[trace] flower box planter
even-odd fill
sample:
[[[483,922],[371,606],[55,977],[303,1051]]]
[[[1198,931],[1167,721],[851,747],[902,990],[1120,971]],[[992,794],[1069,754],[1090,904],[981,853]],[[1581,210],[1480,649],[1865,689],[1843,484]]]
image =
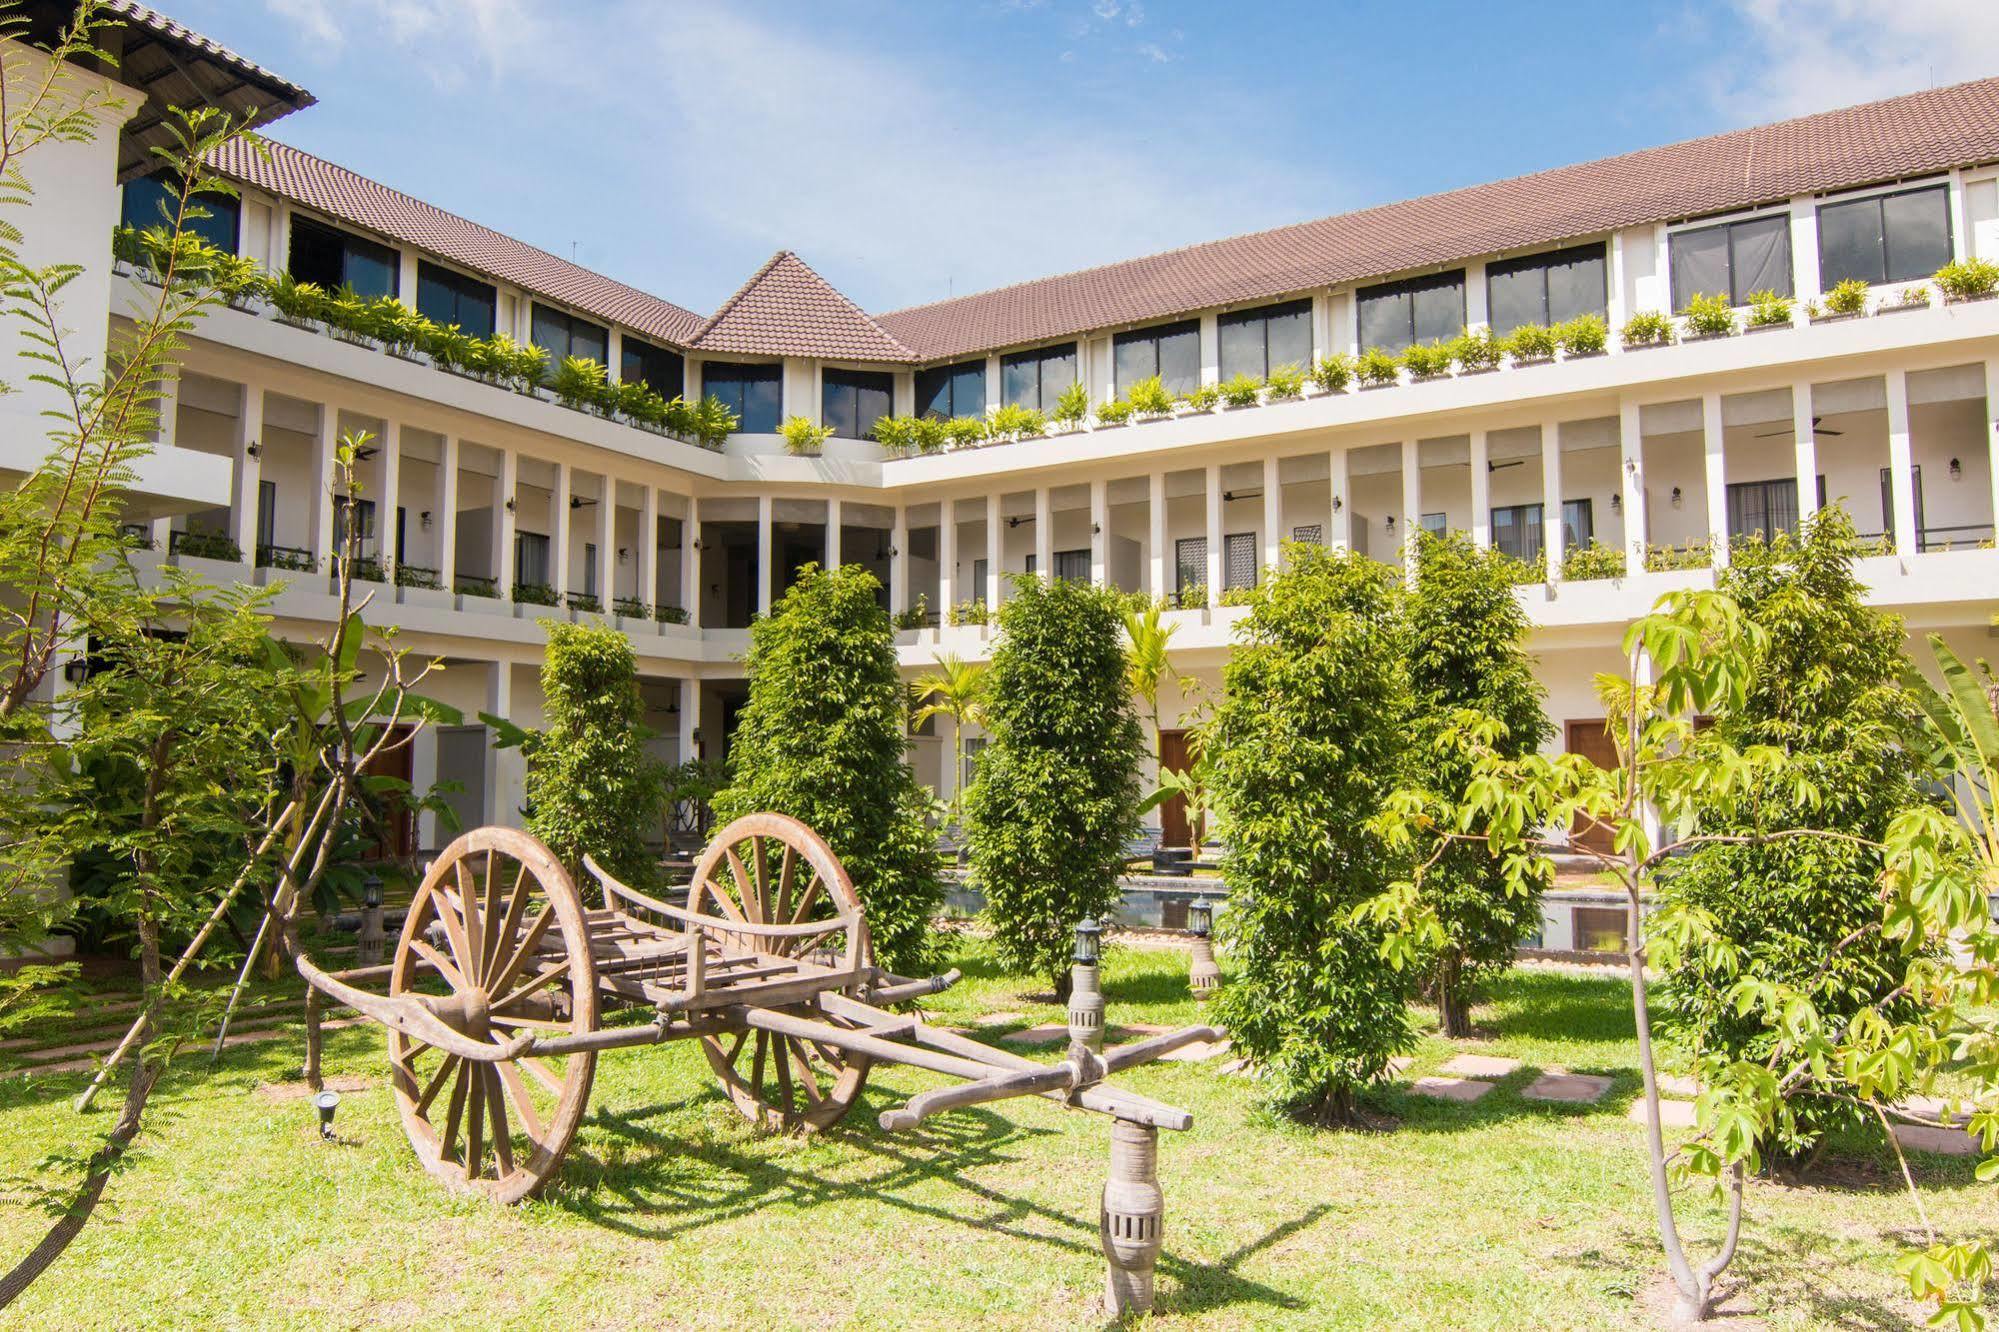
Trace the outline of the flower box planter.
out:
[[[1814,326],[1858,319],[1864,317],[1866,311],[1842,311],[1838,312],[1825,312],[1809,316],[1810,322]]]
[[[1486,365],[1461,367],[1458,372],[1459,377],[1469,377],[1496,373],[1500,367],[1496,365]]]
[[[1365,392],[1396,387],[1400,384],[1400,380],[1387,380],[1383,381],[1362,383],[1359,387],[1360,391]]]
[[[175,552],[169,556],[169,562],[187,573],[210,583],[224,586],[242,581],[248,570],[246,565],[240,561],[192,555],[182,552]]]
[[[1440,371],[1424,374],[1411,374],[1410,383],[1415,384],[1431,383],[1446,380],[1452,377],[1450,371]]]
[[[1885,314],[1900,313],[1927,309],[1931,308],[1931,302],[1927,299],[1915,301],[1903,301],[1882,305],[1876,313]]]
[[[456,598],[455,594],[440,589],[412,587],[397,587],[396,599],[399,604],[445,610],[453,609]]]
[[[1565,351],[1562,355],[1563,361],[1572,361],[1592,359],[1603,357],[1608,354],[1608,347],[1603,347],[1585,351]]]
[[[1945,301],[1946,305],[1958,305],[1999,299],[1999,290],[1966,295],[1956,295],[1946,296]]]
[[[1653,341],[1635,341],[1623,343],[1624,351],[1640,351],[1668,347],[1676,344],[1667,338]]]
[[[1682,335],[1680,341],[1684,344],[1688,344],[1722,340],[1735,336],[1735,332],[1713,332],[1703,333],[1690,331]]]
[[[1792,329],[1796,326],[1788,321],[1776,323],[1764,324],[1750,324],[1743,331],[1747,334],[1759,334]]]
[[[1555,358],[1551,355],[1523,356],[1516,355],[1511,357],[1511,366],[1516,369],[1522,369],[1552,364]]]
[[[392,347],[384,347],[387,354],[398,359],[414,364],[421,365],[426,363],[427,358],[421,353],[412,348]]]
[[[354,331],[331,326],[328,331],[337,340],[371,351],[381,351],[381,345],[374,339]]]
[[[460,592],[455,594],[457,609],[463,612],[479,613],[504,617],[512,617],[514,609],[512,602],[497,596],[484,596]]]
[[[276,321],[302,331],[311,332],[319,332],[321,326],[317,321],[308,317],[291,314],[279,310],[275,315]]]

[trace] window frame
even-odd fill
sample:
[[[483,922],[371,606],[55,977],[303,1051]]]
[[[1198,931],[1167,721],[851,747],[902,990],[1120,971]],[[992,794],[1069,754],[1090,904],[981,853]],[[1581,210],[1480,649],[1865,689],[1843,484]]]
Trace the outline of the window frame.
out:
[[[781,423],[784,411],[783,390],[783,367],[781,363],[716,361],[704,360],[701,365],[703,395],[716,397],[736,412],[739,418],[737,434],[774,434]],[[776,405],[768,429],[752,429],[747,409],[747,396],[739,392],[734,398],[715,392],[715,374],[718,370],[724,372],[722,376],[739,384],[770,383],[777,387]],[[733,372],[756,371],[753,376]]]
[[[1073,383],[1083,382],[1083,344],[1077,339],[1003,354],[1000,359],[1001,388],[1001,403],[1005,406],[1017,405],[1046,412],[1053,410],[1060,395]],[[1009,398],[1007,391],[1008,370],[1031,362],[1035,368],[1035,393],[1033,402]],[[1050,391],[1046,368],[1048,362],[1067,358],[1071,364],[1071,379]]]
[[[208,211],[210,217],[188,219],[183,229],[186,233],[196,235],[230,254],[241,254],[242,210],[240,196],[203,191],[193,196],[188,203]],[[132,188],[137,186],[161,191],[156,203],[172,196],[179,187],[168,172],[158,171],[124,183],[120,192],[120,223],[143,231],[154,226],[167,227],[169,223],[165,217],[156,214],[139,220],[132,216]],[[209,229],[224,217],[228,217],[228,244],[223,246],[217,235],[209,235]]]
[[[916,370],[913,375],[915,415],[944,420],[967,416],[984,417],[986,410],[986,357],[969,360],[945,363]],[[928,404],[928,399],[936,395],[925,392],[927,378],[933,386],[942,383],[948,396],[949,411],[940,413]],[[977,388],[974,403],[959,404],[959,387],[964,380],[975,375]]]
[[[1200,335],[1200,319],[1195,317],[1114,333],[1112,341],[1112,375],[1114,392],[1121,397],[1128,393],[1133,385],[1153,377],[1160,377],[1168,392],[1177,393],[1190,392],[1200,385],[1202,354]],[[1168,381],[1163,366],[1163,341],[1169,338],[1185,338],[1191,335],[1193,348],[1193,364],[1190,378],[1178,376]],[[1150,347],[1150,370],[1146,373],[1138,374],[1127,384],[1122,368],[1123,353],[1129,348]]]
[[[1572,262],[1587,257],[1598,261],[1602,279],[1595,308],[1578,314],[1594,313],[1601,318],[1608,318],[1609,273],[1610,265],[1608,241],[1596,241],[1487,261],[1484,267],[1487,325],[1496,336],[1504,336],[1524,324],[1538,323],[1549,326],[1566,321],[1554,319],[1548,285],[1549,268],[1559,263]],[[1539,320],[1527,320],[1502,328],[1494,317],[1493,283],[1496,276],[1502,279],[1532,271],[1539,275],[1540,316]]]
[[[1302,313],[1306,342],[1303,360],[1296,363],[1298,368],[1310,372],[1316,356],[1313,298],[1309,296],[1238,310],[1220,312],[1217,317],[1217,334],[1216,361],[1220,378],[1227,380],[1239,372],[1266,379],[1272,369],[1270,345],[1270,324],[1273,319],[1293,317]],[[1227,329],[1245,327],[1252,322],[1261,324],[1261,358],[1258,366],[1234,366],[1229,361]],[[1277,368],[1294,363],[1287,360],[1277,362]]]
[[[387,258],[386,267],[390,279],[387,292],[363,292],[355,286],[357,293],[368,299],[383,295],[400,299],[401,251],[396,247],[303,213],[294,212],[290,216],[290,227],[287,237],[286,272],[299,281],[318,279],[300,277],[294,268],[297,252],[297,240],[301,228],[324,233],[339,244],[341,255],[341,281],[326,289],[333,290],[353,285],[349,265],[349,258],[358,251],[365,257],[368,249],[378,250]]]
[[[619,341],[619,383],[628,382],[636,379],[644,382],[664,399],[671,400],[677,397],[684,397],[686,392],[686,357],[679,351],[621,331]],[[670,393],[644,372],[644,362],[652,357],[669,358],[673,364],[674,374],[668,377],[676,385]],[[631,373],[630,358],[635,356],[640,362],[640,371],[636,376]]]
[[[835,437],[862,440],[870,438],[873,427],[879,420],[894,414],[894,373],[889,371],[836,367],[824,367],[820,374],[820,420],[822,425],[832,429]],[[831,395],[837,387],[854,393],[853,422],[836,418],[835,404]],[[882,411],[862,424],[860,420],[862,393],[879,392],[885,398]],[[843,428],[850,424],[857,428],[854,434]],[[879,381],[862,384],[860,380]]]
[[[1814,237],[1818,257],[1821,290],[1829,290],[1839,279],[1829,273],[1826,260],[1824,215],[1829,210],[1872,204],[1879,219],[1881,278],[1852,274],[1844,276],[1860,276],[1872,285],[1887,286],[1926,280],[1935,269],[1902,277],[1890,276],[1889,260],[1893,252],[1887,232],[1885,200],[1933,192],[1941,196],[1946,263],[1957,256],[1957,231],[1952,205],[1950,180],[1940,179],[1918,184],[1903,183],[1821,199],[1815,204],[1813,213]]]
[[[1416,296],[1419,292],[1456,286],[1458,299],[1455,327],[1438,334],[1437,338],[1452,337],[1466,326],[1466,290],[1467,268],[1460,268],[1406,277],[1355,288],[1352,294],[1357,345],[1362,353],[1378,348],[1396,355],[1418,342],[1436,340],[1416,335]],[[1363,306],[1370,300],[1379,301],[1408,296],[1408,338],[1395,345],[1363,336],[1365,321]]]
[[[490,338],[497,329],[498,293],[497,285],[462,271],[435,262],[426,257],[418,256],[416,306],[418,313],[440,325],[458,325],[463,332],[473,337]],[[454,314],[458,311],[466,299],[466,286],[482,288],[489,299],[489,315],[483,330],[465,325],[462,320],[441,318],[422,307],[426,283],[445,287],[452,292]]]
[[[1754,223],[1780,222],[1785,256],[1783,288],[1777,293],[1787,298],[1795,297],[1796,288],[1796,256],[1791,233],[1791,216],[1788,211],[1764,208],[1684,223],[1669,229],[1667,239],[1668,286],[1675,314],[1683,311],[1693,295],[1725,295],[1733,307],[1741,308],[1748,305],[1749,290],[1738,291],[1734,228]],[[1712,293],[1697,290],[1682,294],[1680,290],[1680,265],[1676,251],[1682,237],[1707,233],[1716,230],[1726,230],[1730,292]]]
[[[1176,538],[1174,548],[1175,590],[1176,601],[1183,598],[1188,588],[1196,586],[1205,587],[1207,580],[1207,540],[1206,535]],[[1189,557],[1197,552],[1199,573],[1197,577],[1189,578]]]
[[[604,353],[601,357],[584,357],[609,367],[610,325],[598,323],[561,307],[538,299],[531,299],[529,324],[531,345],[542,347],[548,354],[549,368],[551,374],[565,356],[577,356],[575,345],[578,326],[602,333]],[[540,340],[537,327],[544,322],[544,316],[551,322],[560,321],[565,327],[564,335],[568,346],[560,352]]]

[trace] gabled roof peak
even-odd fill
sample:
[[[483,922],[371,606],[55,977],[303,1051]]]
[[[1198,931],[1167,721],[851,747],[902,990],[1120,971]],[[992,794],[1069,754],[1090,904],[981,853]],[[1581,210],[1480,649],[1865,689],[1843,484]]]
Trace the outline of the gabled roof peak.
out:
[[[777,355],[831,359],[907,363],[917,359],[912,352],[790,250],[778,250],[696,331],[689,344],[690,350],[702,353]]]

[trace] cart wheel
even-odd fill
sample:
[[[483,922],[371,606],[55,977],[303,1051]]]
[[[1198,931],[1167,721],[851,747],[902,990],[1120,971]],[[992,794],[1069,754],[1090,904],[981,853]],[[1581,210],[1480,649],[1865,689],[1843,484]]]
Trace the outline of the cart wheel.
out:
[[[598,991],[584,908],[570,876],[541,842],[517,830],[486,826],[457,838],[437,857],[416,893],[395,953],[389,992],[421,994],[437,1017],[473,1040],[508,1040],[528,1031],[581,1035],[597,1029]],[[510,1203],[534,1193],[554,1175],[583,1115],[594,1072],[595,1053],[480,1062],[442,1051],[393,1029],[388,1035],[392,1085],[409,1140],[427,1170],[450,1183]]]
[[[714,835],[694,870],[689,905],[694,912],[758,923],[802,923],[824,918],[830,923],[826,935],[785,937],[726,936],[731,948],[779,957],[825,954],[829,962],[844,959],[849,942],[848,928],[832,920],[839,911],[853,912],[860,963],[871,963],[871,947],[851,878],[823,840],[801,821],[782,814],[758,813],[736,819]],[[871,1064],[868,1058],[809,1041],[756,1030],[701,1038],[706,1057],[737,1108],[754,1123],[768,1130],[810,1132],[836,1124],[860,1097]],[[858,1026],[807,1003],[778,1009],[840,1027]]]

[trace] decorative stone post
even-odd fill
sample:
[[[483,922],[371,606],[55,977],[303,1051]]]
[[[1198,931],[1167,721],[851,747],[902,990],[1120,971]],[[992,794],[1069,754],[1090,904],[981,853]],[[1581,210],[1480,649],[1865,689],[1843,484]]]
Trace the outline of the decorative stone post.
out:
[[[364,905],[357,937],[357,966],[374,966],[381,964],[384,948],[385,933],[381,882],[378,876],[369,875],[364,883]]]
[[[1077,926],[1071,989],[1068,1005],[1068,1022],[1071,1041],[1099,1054],[1103,1047],[1105,1006],[1100,985],[1099,962],[1101,929],[1093,919],[1086,919]]]
[[[1211,999],[1220,986],[1220,972],[1214,956],[1211,935],[1212,930],[1213,908],[1207,898],[1201,897],[1191,904],[1188,913],[1189,928],[1193,937],[1189,981],[1193,996],[1198,1000]]]
[[[1104,1189],[1100,1217],[1100,1242],[1107,1259],[1106,1282],[1106,1311],[1114,1317],[1130,1312],[1145,1313],[1153,1307],[1156,1262],[1163,1246],[1163,1195],[1157,1180],[1157,1128],[1120,1119],[1113,1121],[1109,1175]]]

